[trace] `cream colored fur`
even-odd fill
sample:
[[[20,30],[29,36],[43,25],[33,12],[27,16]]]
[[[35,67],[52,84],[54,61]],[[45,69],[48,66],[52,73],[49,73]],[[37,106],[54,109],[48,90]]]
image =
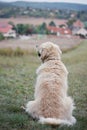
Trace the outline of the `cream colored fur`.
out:
[[[46,43],[41,44],[37,49],[42,62],[41,66],[37,69],[36,74],[37,72],[37,78],[35,88],[35,92],[34,96],[35,100],[33,101],[29,101],[26,106],[26,112],[27,112],[34,118],[40,119],[39,120],[39,122],[43,124],[58,125],[71,125],[75,124],[76,120],[72,115],[72,112],[74,108],[74,104],[72,98],[67,95],[67,91],[68,87],[67,82],[67,78],[68,72],[65,66],[62,62],[61,60],[61,56],[60,56],[62,52],[61,51],[57,45],[50,42],[46,42]]]

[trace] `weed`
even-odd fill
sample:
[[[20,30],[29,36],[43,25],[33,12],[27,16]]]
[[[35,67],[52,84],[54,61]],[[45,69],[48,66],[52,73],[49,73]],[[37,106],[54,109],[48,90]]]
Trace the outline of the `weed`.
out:
[[[25,49],[21,49],[20,47],[15,48],[17,49],[13,49],[10,47],[6,48],[1,48],[0,51],[0,55],[3,56],[17,56],[30,55],[36,55],[36,51],[35,53],[34,49],[27,49],[29,50]]]

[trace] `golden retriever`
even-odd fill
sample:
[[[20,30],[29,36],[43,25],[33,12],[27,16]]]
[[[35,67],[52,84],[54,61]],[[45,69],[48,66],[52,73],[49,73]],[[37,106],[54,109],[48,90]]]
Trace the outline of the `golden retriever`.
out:
[[[39,122],[43,124],[58,125],[71,125],[75,124],[76,120],[72,115],[72,112],[74,108],[74,104],[72,99],[67,94],[68,85],[67,84],[67,78],[68,72],[64,64],[62,63],[61,58],[61,53],[62,53],[59,47],[55,44],[50,42],[46,42],[37,47],[38,53],[39,56],[42,62],[41,66],[37,69],[36,74],[37,72],[37,78],[35,88],[35,92],[34,96],[35,100],[33,101],[29,101],[26,106],[26,112],[27,112],[34,118],[35,118],[39,119]]]

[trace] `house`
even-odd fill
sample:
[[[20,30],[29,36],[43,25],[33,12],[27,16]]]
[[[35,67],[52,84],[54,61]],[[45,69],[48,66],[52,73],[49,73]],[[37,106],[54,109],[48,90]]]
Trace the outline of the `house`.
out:
[[[82,28],[78,31],[77,31],[76,35],[79,35],[81,37],[87,38],[87,30],[83,28]]]
[[[77,20],[77,21],[73,23],[72,33],[75,34],[76,34],[79,29],[84,28],[84,26],[83,22],[82,22],[79,20]]]
[[[16,38],[16,31],[12,29],[13,27],[13,26],[7,23],[0,23],[0,33],[4,34],[2,35],[7,38],[7,37],[11,37]]]
[[[72,35],[72,31],[68,28],[62,28],[64,27],[60,28],[62,27],[49,26],[47,28],[48,32],[49,30],[51,34],[56,34],[57,36],[64,35]]]
[[[77,20],[77,21],[73,23],[73,27],[76,28],[78,28],[79,29],[84,27],[83,21],[82,23],[80,20]]]
[[[87,29],[87,21],[85,22],[84,23],[84,28]]]

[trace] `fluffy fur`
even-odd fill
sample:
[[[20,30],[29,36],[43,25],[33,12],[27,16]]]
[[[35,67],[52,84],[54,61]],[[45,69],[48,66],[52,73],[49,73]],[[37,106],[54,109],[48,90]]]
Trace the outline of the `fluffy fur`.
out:
[[[50,42],[48,42],[41,44],[38,48],[37,46],[38,54],[40,57],[42,62],[41,66],[37,69],[36,74],[37,72],[37,78],[35,88],[35,95],[34,93],[35,100],[33,101],[29,101],[26,106],[26,112],[27,112],[34,118],[40,119],[39,120],[39,122],[43,124],[58,125],[62,124],[63,125],[71,125],[75,124],[76,120],[72,115],[72,112],[74,108],[73,100],[67,94],[68,85],[67,84],[67,78],[68,72],[61,60],[61,56],[60,56],[62,52],[61,51],[57,45]]]

